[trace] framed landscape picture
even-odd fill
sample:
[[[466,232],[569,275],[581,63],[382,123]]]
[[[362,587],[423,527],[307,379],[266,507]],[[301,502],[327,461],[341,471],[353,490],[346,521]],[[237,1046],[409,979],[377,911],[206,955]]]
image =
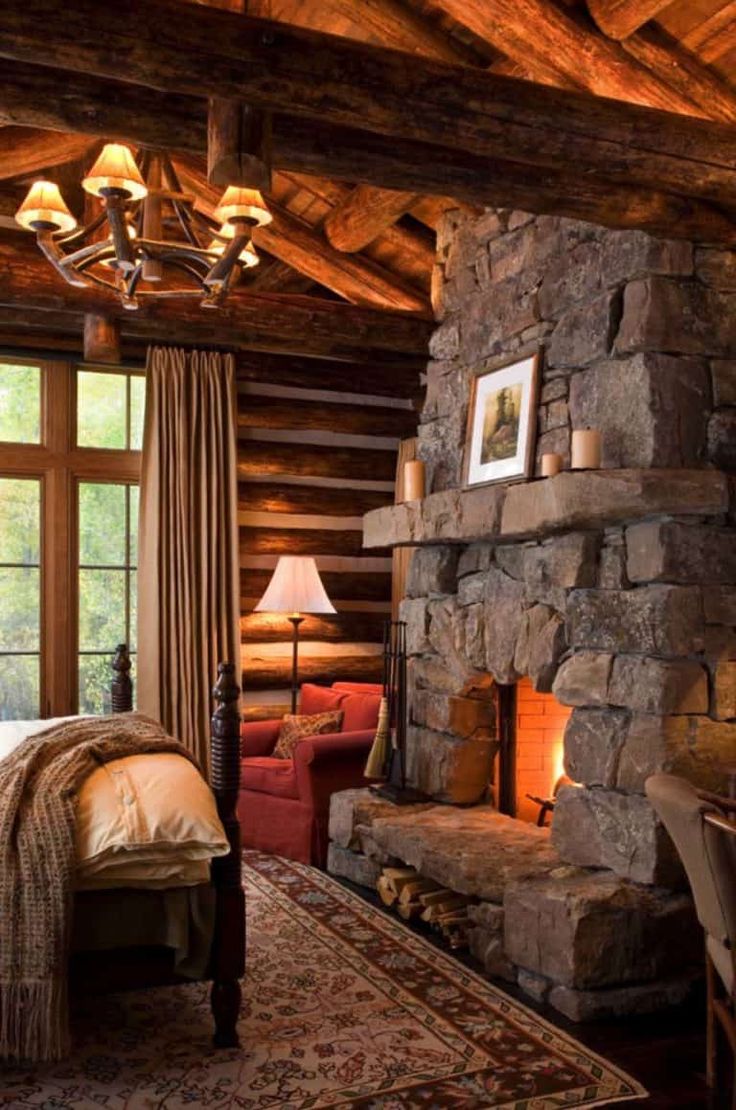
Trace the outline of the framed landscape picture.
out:
[[[475,376],[471,395],[465,453],[465,481],[468,486],[527,477],[533,473],[541,352],[540,348],[518,357],[514,361]]]

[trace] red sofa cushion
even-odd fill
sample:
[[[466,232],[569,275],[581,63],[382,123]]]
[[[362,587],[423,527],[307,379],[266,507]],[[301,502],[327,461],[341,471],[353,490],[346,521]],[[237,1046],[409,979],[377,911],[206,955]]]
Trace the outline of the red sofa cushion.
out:
[[[299,795],[294,765],[293,761],[280,758],[262,757],[251,757],[241,761],[241,789],[288,798],[298,799]]]
[[[345,681],[337,681],[332,684],[332,689],[337,690],[363,694],[383,694],[383,688],[381,684],[375,683],[357,683]]]
[[[357,692],[353,690],[321,687],[313,684],[302,684],[300,708],[303,714],[321,713],[339,709],[343,711],[342,732],[353,732],[376,728],[377,724],[381,695],[379,686],[377,692]],[[358,683],[354,686],[359,689]]]

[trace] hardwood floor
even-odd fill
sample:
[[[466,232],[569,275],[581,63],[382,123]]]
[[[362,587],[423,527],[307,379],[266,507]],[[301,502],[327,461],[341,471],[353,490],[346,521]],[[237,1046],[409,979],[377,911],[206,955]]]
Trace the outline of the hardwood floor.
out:
[[[650,1093],[650,1097],[634,1104],[652,1110],[726,1110],[730,1105],[730,1079],[724,1076],[719,1094],[711,1095],[705,1086],[705,995],[689,1005],[666,1014],[588,1023],[572,1023],[550,1007],[537,1004],[517,988],[503,981],[498,981],[499,987],[598,1053],[616,1063],[641,1082]],[[391,916],[374,893],[343,880],[338,881]],[[447,950],[434,932],[421,922],[406,925],[438,947]],[[479,971],[479,965],[471,956],[463,954],[456,957],[465,965]]]

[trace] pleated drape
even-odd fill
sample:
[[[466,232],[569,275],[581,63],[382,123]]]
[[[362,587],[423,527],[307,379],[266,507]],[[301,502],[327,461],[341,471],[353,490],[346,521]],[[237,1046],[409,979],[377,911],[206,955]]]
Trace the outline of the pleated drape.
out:
[[[414,549],[410,547],[394,548],[392,559],[392,620],[398,620],[400,603],[405,597],[407,577]],[[416,458],[417,438],[411,437],[400,441],[398,450],[394,500],[397,505],[405,499],[404,484],[404,469],[407,462],[412,461]]]
[[[236,400],[233,356],[215,353],[151,347],[147,359],[146,406],[140,497],[138,587],[138,708],[158,720],[196,755],[203,767],[208,767],[212,684],[220,661],[233,661],[239,674],[239,565],[238,554]]]

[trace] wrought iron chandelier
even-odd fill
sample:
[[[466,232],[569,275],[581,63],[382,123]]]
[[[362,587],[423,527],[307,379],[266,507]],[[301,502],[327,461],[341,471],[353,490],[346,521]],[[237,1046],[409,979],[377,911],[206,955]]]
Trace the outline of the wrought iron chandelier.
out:
[[[258,189],[227,186],[213,215],[218,227],[195,209],[193,196],[184,193],[168,155],[145,151],[137,163],[129,147],[112,143],[106,145],[82,183],[83,189],[101,202],[101,209],[82,227],[64,202],[58,185],[48,181],[34,181],[14,218],[22,227],[35,232],[40,250],[68,283],[77,286],[102,286],[116,291],[125,309],[136,310],[141,302],[151,298],[200,297],[202,307],[218,307],[246,269],[259,264],[251,237],[253,228],[269,223],[272,218]],[[169,238],[168,228],[174,224],[176,238]]]

